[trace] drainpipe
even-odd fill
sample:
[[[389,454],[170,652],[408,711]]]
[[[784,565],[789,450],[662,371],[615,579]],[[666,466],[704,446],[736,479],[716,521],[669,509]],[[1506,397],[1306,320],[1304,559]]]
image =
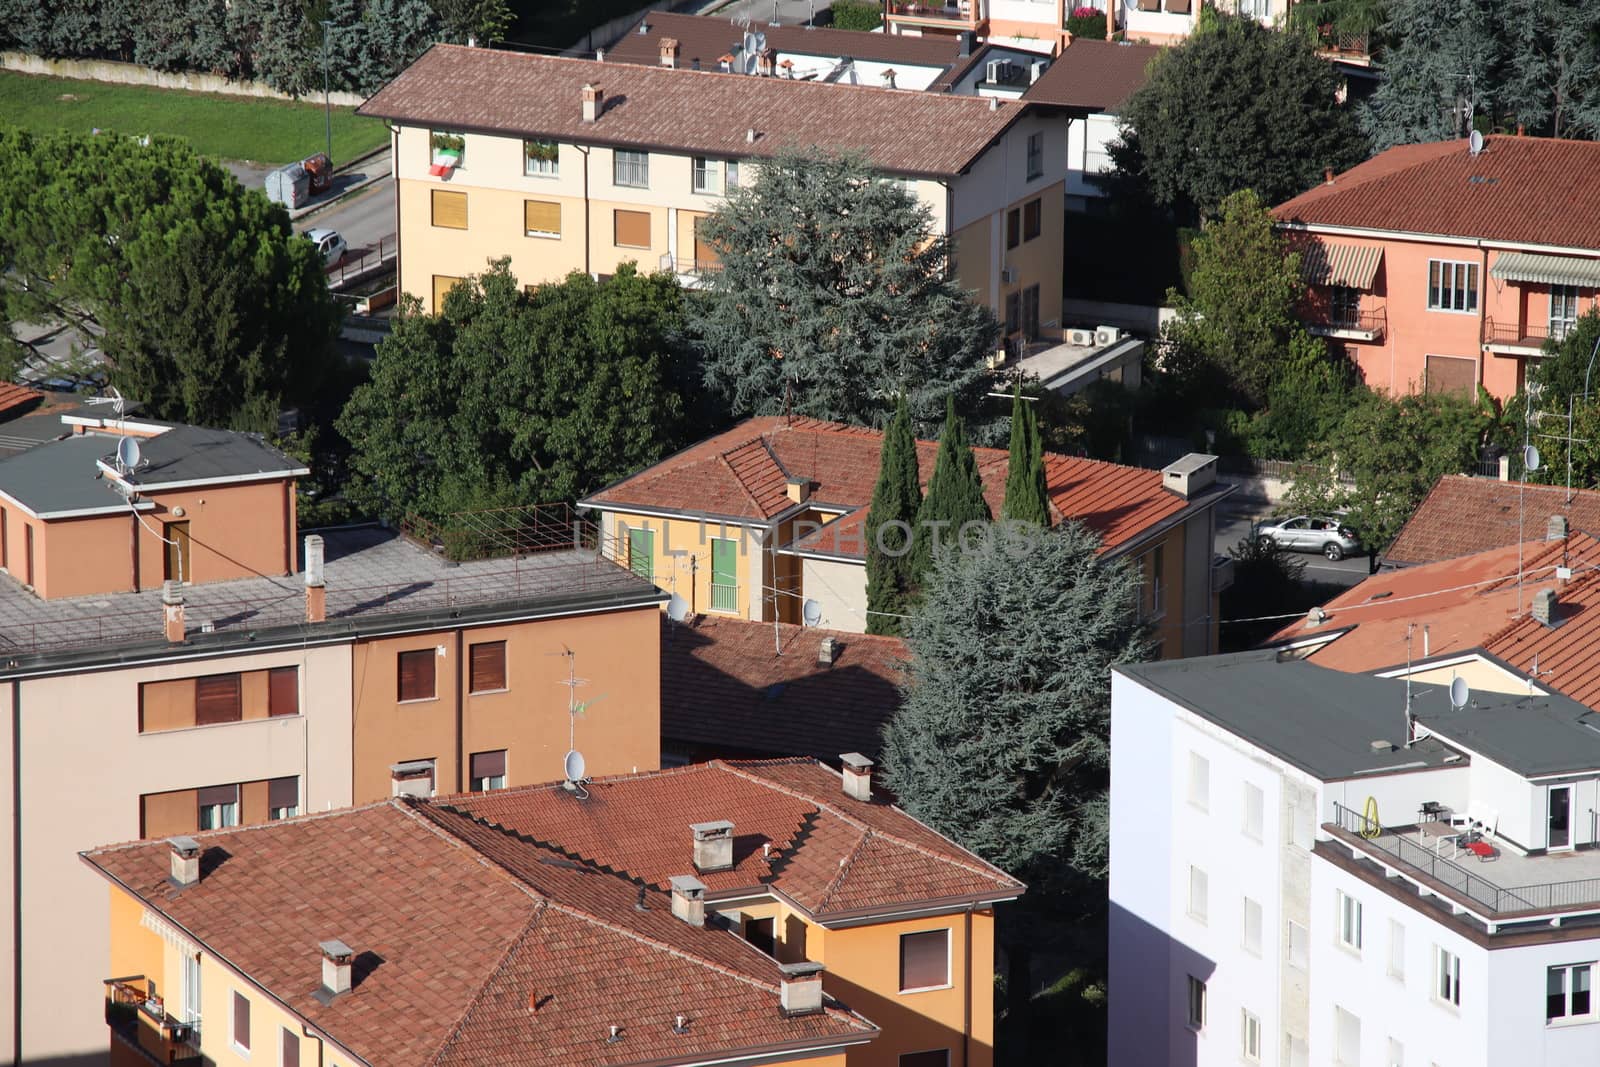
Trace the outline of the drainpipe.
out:
[[[402,279],[402,264],[401,219],[399,189],[399,142],[400,126],[390,126],[391,138],[391,178],[395,187],[394,208],[394,228],[396,248],[395,263],[395,272],[397,292],[403,292]]]
[[[456,630],[455,652],[457,665],[454,688],[455,718],[455,731],[456,793],[465,792],[463,761],[464,731],[464,702],[463,698],[464,676],[467,667],[463,658],[464,631],[459,626]]]
[[[314,1039],[318,1041],[317,1067],[323,1067],[325,1042],[321,1035],[313,1032],[312,1028],[308,1024],[302,1023],[302,1033],[304,1037]]]
[[[590,217],[589,168],[591,148],[575,144],[574,147],[584,156],[583,173],[583,193],[584,215],[583,237],[584,243],[584,272],[592,276],[591,266],[590,235]]]
[[[1478,298],[1478,320],[1479,334],[1478,357],[1479,368],[1478,375],[1478,385],[1484,386],[1487,364],[1487,358],[1485,353],[1486,335],[1486,309],[1489,281],[1487,266],[1487,256],[1488,250],[1481,238],[1477,243],[1480,251],[1480,282],[1481,288]]]
[[[11,680],[11,730],[12,824],[13,846],[12,851],[13,935],[13,1063],[22,1064],[23,988],[23,975],[22,869],[22,798],[20,756],[21,744],[21,678]]]
[[[973,905],[969,904],[964,915],[965,935],[966,968],[967,972],[965,986],[962,1067],[970,1067],[970,1044],[971,1040],[973,981],[972,924]]]

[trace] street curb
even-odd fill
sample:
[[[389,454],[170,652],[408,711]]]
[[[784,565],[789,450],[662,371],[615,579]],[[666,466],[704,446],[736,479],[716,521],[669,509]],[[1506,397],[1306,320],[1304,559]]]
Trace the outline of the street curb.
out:
[[[332,199],[291,212],[290,217],[292,222],[299,222],[340,204],[380,182],[389,180],[393,177],[392,168],[389,174],[377,175],[349,187]],[[368,159],[374,158],[380,153],[372,153],[352,162],[347,166],[353,167]],[[342,168],[335,168],[335,174],[339,173]]]

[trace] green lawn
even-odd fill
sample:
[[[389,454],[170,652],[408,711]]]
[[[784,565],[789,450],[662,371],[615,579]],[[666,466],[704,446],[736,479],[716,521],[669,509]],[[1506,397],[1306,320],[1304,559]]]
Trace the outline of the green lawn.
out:
[[[325,148],[325,119],[321,104],[161,89],[0,71],[0,121],[37,131],[109,129],[128,134],[158,133],[186,137],[197,151],[208,156],[273,164],[292,162]],[[333,108],[333,158],[338,164],[386,143],[389,134],[381,120],[354,116],[352,108]]]

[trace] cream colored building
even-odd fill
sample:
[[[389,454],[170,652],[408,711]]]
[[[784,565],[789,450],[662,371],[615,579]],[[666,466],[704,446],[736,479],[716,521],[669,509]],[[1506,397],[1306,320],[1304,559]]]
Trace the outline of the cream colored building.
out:
[[[721,207],[730,191],[750,181],[761,160],[785,148],[859,151],[928,206],[936,232],[953,237],[955,273],[963,286],[1007,323],[1007,336],[1051,337],[1059,335],[1066,128],[1054,106],[681,68],[669,39],[659,67],[439,45],[428,52],[360,109],[392,124],[399,222],[400,286],[433,312],[451,286],[505,256],[518,280],[528,285],[558,280],[575,270],[605,276],[624,263],[674,271],[689,285],[716,262],[716,253],[697,237],[698,221]]]

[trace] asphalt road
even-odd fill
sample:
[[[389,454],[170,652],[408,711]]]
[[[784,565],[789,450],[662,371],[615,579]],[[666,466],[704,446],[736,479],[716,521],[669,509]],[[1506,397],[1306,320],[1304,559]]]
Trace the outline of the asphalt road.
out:
[[[1234,496],[1223,501],[1217,510],[1215,552],[1224,555],[1242,539],[1248,536],[1255,523],[1273,514],[1273,508],[1265,501]],[[1332,584],[1347,587],[1357,584],[1368,576],[1369,565],[1367,556],[1361,555],[1334,562],[1318,554],[1300,552],[1297,556],[1305,562],[1305,578],[1309,581]]]
[[[392,180],[386,179],[341,200],[331,207],[296,220],[295,229],[301,232],[313,228],[332,228],[344,236],[352,256],[376,248],[381,239],[392,243],[395,232],[395,186]]]
[[[830,0],[752,0],[735,0],[731,3],[723,3],[718,0],[712,0],[698,9],[696,13],[738,19],[747,18],[754,24],[751,28],[756,30],[773,21],[776,10],[776,21],[788,25],[802,25],[815,15],[819,15],[830,7]]]

